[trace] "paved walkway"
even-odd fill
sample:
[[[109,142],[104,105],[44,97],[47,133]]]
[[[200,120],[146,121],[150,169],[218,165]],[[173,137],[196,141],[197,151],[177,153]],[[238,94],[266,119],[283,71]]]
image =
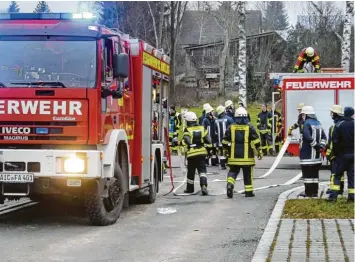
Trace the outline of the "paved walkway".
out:
[[[284,201],[281,201],[275,208],[278,214],[272,218],[277,220],[277,227],[275,222],[266,233],[264,240],[259,243],[258,250],[255,255],[253,261],[274,262],[350,262],[354,262],[354,219],[282,219],[278,220],[277,217],[280,217],[281,209],[283,209]],[[305,190],[303,188],[294,191],[286,196],[284,200],[297,198],[300,199],[299,195]],[[320,185],[319,197],[325,198],[328,185]],[[346,191],[344,195],[348,195]]]

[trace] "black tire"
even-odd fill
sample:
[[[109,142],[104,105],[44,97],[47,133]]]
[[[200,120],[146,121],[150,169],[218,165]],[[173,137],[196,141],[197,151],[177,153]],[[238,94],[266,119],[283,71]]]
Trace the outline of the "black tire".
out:
[[[159,173],[158,175],[159,169],[157,159],[155,159],[154,164],[154,173],[153,182],[149,187],[149,194],[145,196],[142,196],[142,201],[147,204],[151,204],[155,202],[156,198],[157,191],[159,187]]]
[[[124,200],[127,189],[127,182],[120,167],[116,163],[114,173],[114,177],[116,178],[116,182],[110,186],[109,191],[109,198],[104,198],[100,197],[99,187],[95,186],[92,190],[86,193],[85,202],[85,206],[87,215],[92,225],[101,226],[105,226],[114,224],[118,219],[120,215],[123,208]],[[110,199],[111,190],[115,189],[115,186],[117,186],[119,190],[117,194],[118,201],[114,204],[112,203],[112,199]]]

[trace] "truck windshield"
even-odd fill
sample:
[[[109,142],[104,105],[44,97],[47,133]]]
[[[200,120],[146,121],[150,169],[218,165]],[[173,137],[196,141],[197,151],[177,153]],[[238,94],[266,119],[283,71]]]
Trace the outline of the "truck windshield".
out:
[[[83,41],[73,40],[43,40],[39,41],[35,40],[9,40],[5,41],[0,41],[0,79],[1,87],[36,87],[36,85],[29,85],[28,83],[44,82],[44,87],[46,82],[57,82],[68,88],[91,88],[95,87],[96,77],[96,58],[97,54],[96,43],[94,40],[87,40]]]

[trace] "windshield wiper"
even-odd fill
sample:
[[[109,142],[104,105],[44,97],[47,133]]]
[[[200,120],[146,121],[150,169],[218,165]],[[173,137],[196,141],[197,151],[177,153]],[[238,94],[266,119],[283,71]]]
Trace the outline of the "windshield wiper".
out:
[[[48,81],[39,81],[37,82],[13,82],[10,84],[17,85],[15,84],[22,85],[34,86],[45,87],[49,86],[52,87],[57,88],[61,87],[62,88],[66,88],[66,87],[62,82],[54,81],[56,82]]]
[[[6,88],[6,85],[4,83],[0,82],[0,88]]]

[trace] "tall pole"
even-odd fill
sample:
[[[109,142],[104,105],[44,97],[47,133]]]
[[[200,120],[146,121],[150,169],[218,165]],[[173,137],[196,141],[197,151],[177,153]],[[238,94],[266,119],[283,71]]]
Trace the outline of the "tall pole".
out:
[[[246,40],[245,19],[246,21],[245,8],[246,2],[242,1],[241,0],[238,4],[239,26],[238,24],[239,34],[239,38],[238,59],[238,67],[239,89],[239,103],[243,103],[245,107],[247,104],[246,97],[247,99],[246,78]]]
[[[353,1],[346,1],[346,13],[343,30],[343,38],[341,50],[342,52],[341,64],[344,71],[348,73],[350,68],[350,55],[351,49],[350,51],[351,40],[350,42],[351,35],[351,31],[352,27],[351,24],[353,17],[354,4]]]

